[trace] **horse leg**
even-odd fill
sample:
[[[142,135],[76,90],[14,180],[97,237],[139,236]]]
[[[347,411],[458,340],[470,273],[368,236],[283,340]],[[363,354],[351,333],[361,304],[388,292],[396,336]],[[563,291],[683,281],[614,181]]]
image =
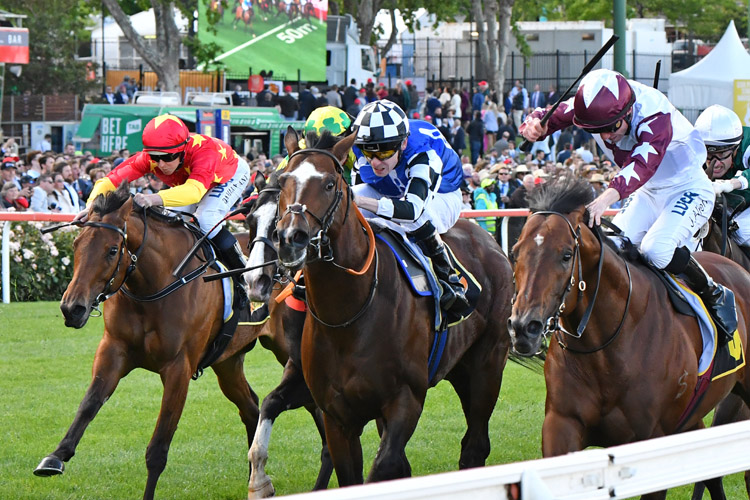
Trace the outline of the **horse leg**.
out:
[[[543,457],[559,456],[584,449],[584,425],[579,419],[571,417],[564,417],[552,411],[547,411],[544,420],[542,428],[542,453]]]
[[[164,391],[159,415],[155,429],[146,451],[147,480],[143,500],[153,500],[157,482],[166,465],[169,447],[184,407],[192,372],[186,357],[182,356],[177,358],[160,372]]]
[[[411,476],[411,468],[405,453],[405,448],[416,427],[423,408],[422,403],[423,397],[420,401],[411,390],[406,389],[402,391],[400,395],[389,402],[383,409],[383,420],[381,441],[372,467],[366,482],[374,482],[401,478]]]
[[[461,442],[461,453],[459,461],[459,468],[463,469],[484,466],[490,452],[489,421],[497,401],[501,385],[505,357],[500,354],[493,356],[486,356],[486,350],[480,354],[488,360],[484,367],[476,363],[471,363],[472,369],[468,371],[462,364],[456,367],[447,378],[451,383],[459,397],[467,424],[467,430]]]
[[[73,421],[66,434],[53,453],[44,458],[33,472],[38,476],[50,476],[64,473],[64,463],[74,456],[76,448],[87,427],[95,417],[102,406],[109,398],[116,388],[119,382],[132,368],[127,355],[127,350],[119,344],[112,341],[106,333],[96,352],[92,371],[93,375],[92,380],[80,405]]]
[[[259,399],[250,386],[246,378],[243,370],[244,354],[237,354],[222,362],[214,365],[212,367],[217,376],[218,382],[221,390],[226,397],[237,406],[242,421],[246,428],[248,443],[248,447],[250,447],[258,420],[259,411],[258,406]]]
[[[248,457],[251,467],[251,474],[248,489],[248,498],[262,498],[273,496],[275,492],[271,479],[265,472],[265,467],[268,457],[268,446],[274,421],[282,412],[304,406],[310,411],[321,435],[323,449],[321,453],[321,468],[314,489],[325,489],[329,482],[333,466],[327,449],[322,417],[316,410],[313,399],[305,382],[301,371],[289,360],[286,364],[280,384],[264,398],[261,408],[256,433],[249,450]]]
[[[325,413],[323,417],[326,437],[330,454],[338,480],[339,486],[342,487],[363,483],[363,466],[362,451],[360,439],[362,428],[348,431]]]

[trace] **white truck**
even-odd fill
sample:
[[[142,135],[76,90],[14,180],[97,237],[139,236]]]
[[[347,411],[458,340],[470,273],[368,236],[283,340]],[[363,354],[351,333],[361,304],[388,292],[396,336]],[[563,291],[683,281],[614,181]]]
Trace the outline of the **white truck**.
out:
[[[347,14],[343,16],[328,15],[327,20],[326,65],[326,78],[329,85],[347,86],[352,78],[360,85],[367,82],[369,78],[374,79],[377,74],[375,53],[372,47],[359,44],[359,37],[357,23],[351,15]]]

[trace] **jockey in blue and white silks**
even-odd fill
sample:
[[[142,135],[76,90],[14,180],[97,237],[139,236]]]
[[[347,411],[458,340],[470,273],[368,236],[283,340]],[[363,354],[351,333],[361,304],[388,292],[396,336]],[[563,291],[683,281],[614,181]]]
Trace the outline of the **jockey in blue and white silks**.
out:
[[[462,207],[460,185],[462,174],[460,159],[437,128],[428,122],[407,119],[405,113],[395,103],[381,99],[365,106],[355,120],[357,138],[353,150],[356,156],[355,170],[360,183],[353,185],[355,201],[359,208],[375,216],[399,223],[431,261],[444,290],[440,301],[443,308],[460,310],[467,306],[463,287],[452,265],[439,235],[448,231],[458,220]]]

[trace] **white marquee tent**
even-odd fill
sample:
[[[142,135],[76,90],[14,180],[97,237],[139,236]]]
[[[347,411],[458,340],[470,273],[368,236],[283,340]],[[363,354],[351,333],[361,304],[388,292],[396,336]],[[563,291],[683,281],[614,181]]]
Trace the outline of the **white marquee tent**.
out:
[[[688,118],[694,120],[699,112],[713,104],[720,104],[733,110],[734,80],[739,79],[745,79],[750,80],[750,55],[744,47],[737,32],[734,21],[731,21],[720,41],[703,59],[686,69],[670,75],[668,96],[671,102],[679,109],[683,110]]]

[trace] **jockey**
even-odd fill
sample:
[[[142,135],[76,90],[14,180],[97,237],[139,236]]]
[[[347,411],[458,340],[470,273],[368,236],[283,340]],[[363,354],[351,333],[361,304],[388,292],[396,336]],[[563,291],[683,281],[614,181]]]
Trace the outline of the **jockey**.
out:
[[[170,188],[151,194],[137,193],[133,202],[144,207],[157,206],[174,207],[187,212],[194,213],[201,229],[205,232],[211,231],[208,235],[220,252],[221,260],[231,269],[242,269],[246,266],[240,246],[233,234],[224,227],[214,227],[240,198],[250,178],[250,167],[229,145],[218,139],[198,134],[190,134],[186,125],[176,116],[165,114],[153,118],[145,127],[142,137],[144,150],[128,158],[95,184],[88,200],[89,206],[98,195],[114,190],[124,181],[133,181],[152,172]],[[88,216],[88,207],[76,216],[75,220],[85,222]]]
[[[750,206],[750,170],[746,170],[750,164],[750,127],[744,127],[735,112],[721,105],[712,105],[702,112],[696,121],[695,126],[703,139],[708,152],[707,161],[704,167],[709,178],[713,180],[715,194],[734,192],[737,196],[728,197],[727,202],[731,208],[736,208],[744,199],[746,206]],[[738,230],[731,235],[738,244],[745,246],[750,245],[750,210],[745,209],[733,219],[738,223]]]
[[[439,301],[443,310],[460,310],[468,305],[464,288],[450,260],[439,234],[447,232],[458,220],[462,206],[460,186],[463,173],[459,157],[434,125],[420,120],[409,120],[402,109],[386,99],[367,104],[361,111],[354,122],[357,136],[353,150],[357,158],[355,166],[362,184],[353,185],[355,201],[359,207],[387,220],[392,220],[402,226],[416,242],[426,257],[430,257],[438,279],[442,282],[443,294]]]
[[[555,131],[574,125],[590,132],[606,156],[622,168],[604,192],[588,205],[589,225],[600,224],[603,213],[614,202],[627,198],[621,211],[613,221],[655,267],[683,277],[686,282],[701,298],[714,319],[723,341],[731,339],[737,327],[734,292],[714,281],[691,255],[697,244],[691,237],[706,223],[714,205],[715,198],[711,183],[702,170],[706,157],[706,148],[698,132],[661,92],[606,69],[598,69],[584,77],[574,97],[558,107],[545,127],[540,124],[545,110],[537,109],[528,116],[520,130],[524,137],[532,141],[543,139]]]
[[[334,106],[323,106],[314,110],[307,119],[304,126],[304,135],[314,132],[319,136],[326,130],[336,137],[344,137],[349,136],[352,132],[352,117],[341,109]],[[351,174],[353,166],[356,160],[354,153],[351,150],[347,159],[342,166],[344,177],[348,184],[351,184]],[[298,142],[300,148],[304,149],[307,147],[306,142],[306,137],[301,137]],[[278,165],[277,170],[283,170],[286,166],[288,162],[288,156]]]

